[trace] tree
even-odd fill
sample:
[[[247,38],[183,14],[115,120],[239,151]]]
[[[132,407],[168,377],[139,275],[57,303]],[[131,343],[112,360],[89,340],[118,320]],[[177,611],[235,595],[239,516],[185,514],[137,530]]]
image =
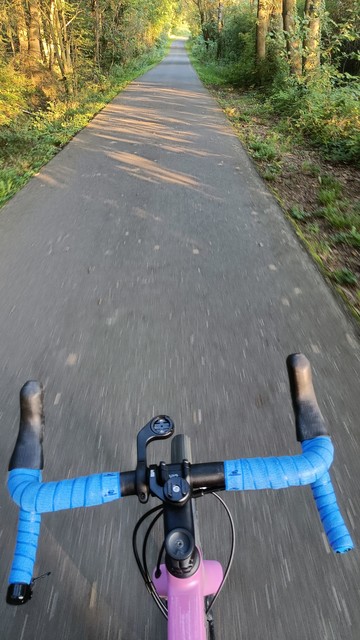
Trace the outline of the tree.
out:
[[[257,20],[256,41],[256,53],[258,62],[264,61],[266,57],[266,39],[268,32],[272,10],[273,0],[258,0]]]
[[[273,0],[271,15],[271,26],[274,31],[276,35],[282,38],[283,36],[283,0]]]
[[[299,78],[302,74],[302,62],[301,39],[299,31],[300,30],[297,11],[297,5],[296,0],[283,0],[283,10],[284,28],[288,58],[289,59],[290,73]]]
[[[15,20],[16,28],[16,33],[19,49],[20,56],[23,62],[26,60],[29,48],[28,35],[24,7],[21,0],[13,0],[13,8]],[[16,53],[16,49],[14,46],[13,50],[14,56]]]
[[[38,71],[39,64],[42,60],[40,37],[40,10],[38,0],[28,0],[29,19],[28,38],[29,48],[28,46],[29,66],[32,72],[37,73]]]
[[[304,70],[306,74],[312,73],[320,67],[320,52],[321,30],[321,19],[323,8],[323,0],[306,0],[305,4],[304,19]]]

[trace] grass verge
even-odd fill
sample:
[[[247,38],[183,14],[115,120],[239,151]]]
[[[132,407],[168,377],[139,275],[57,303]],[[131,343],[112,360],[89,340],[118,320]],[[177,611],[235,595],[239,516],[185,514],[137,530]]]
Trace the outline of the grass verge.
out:
[[[166,44],[141,57],[125,67],[114,66],[108,76],[100,76],[96,82],[89,85],[70,100],[53,104],[45,111],[31,112],[23,112],[21,116],[7,125],[0,126],[0,207],[27,183],[30,178],[60,150],[68,143],[77,132],[87,125],[94,116],[133,80],[146,72],[161,61],[166,54],[170,45],[170,39]]]
[[[354,166],[331,163],[309,146],[301,135],[290,127],[286,118],[274,116],[273,110],[269,109],[262,92],[258,90],[238,90],[228,83],[225,70],[215,64],[202,64],[188,50],[191,60],[200,78],[217,100],[258,169],[259,173],[266,181],[302,241],[326,278],[345,301],[353,316],[360,322],[360,170]]]

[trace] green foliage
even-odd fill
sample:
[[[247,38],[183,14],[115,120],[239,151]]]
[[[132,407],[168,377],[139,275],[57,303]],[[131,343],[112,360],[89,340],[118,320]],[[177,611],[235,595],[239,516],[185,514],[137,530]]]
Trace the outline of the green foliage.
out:
[[[199,33],[199,35],[193,37],[190,42],[190,53],[195,59],[200,61],[204,63],[210,64],[214,62],[216,58],[216,42],[206,42],[203,35]]]
[[[309,215],[309,214],[300,207],[298,206],[292,206],[289,212],[291,217],[296,220],[303,221],[310,216]]]
[[[331,175],[327,174],[326,174],[319,176],[319,182],[322,186],[322,187],[333,190],[338,198],[341,195],[342,191],[342,186],[338,180]]]
[[[346,244],[350,246],[360,248],[360,234],[354,225],[349,232],[341,232],[333,236],[333,240],[335,244],[341,243],[342,244]]]
[[[178,7],[178,0],[97,0],[93,2],[86,0],[62,0],[54,3],[49,0],[32,0],[39,8],[41,41],[40,45],[42,58],[37,65],[35,77],[28,58],[24,53],[29,23],[28,3],[23,0],[19,0],[13,7],[11,0],[3,0],[3,7],[0,11],[0,16],[2,25],[0,37],[0,57],[5,65],[10,59],[15,69],[20,68],[33,77],[35,84],[42,89],[51,79],[56,91],[45,89],[45,103],[51,92],[50,100],[60,97],[65,87],[69,95],[76,93],[89,82],[98,80],[111,69],[114,64],[127,64],[133,59],[143,54],[167,36],[174,21]],[[20,44],[19,29],[25,42],[22,50]],[[28,77],[26,84],[31,87],[31,82]],[[60,78],[63,87],[57,86]],[[50,54],[56,50],[56,56]]]
[[[278,89],[274,91],[269,99],[269,104],[274,113],[280,113],[287,116],[289,123],[303,134],[311,144],[321,149],[325,157],[334,161],[360,163],[360,81],[354,81],[349,84],[339,84],[338,74],[332,69],[328,67],[323,67],[321,75],[310,82],[298,82],[291,77]]]
[[[28,181],[31,176],[36,172],[49,160],[82,128],[123,88],[136,77],[144,73],[161,59],[164,53],[163,49],[156,48],[125,67],[114,65],[109,76],[99,76],[96,82],[90,84],[70,100],[66,102],[57,102],[49,103],[47,111],[39,111],[32,114],[28,113],[12,120],[7,126],[0,127],[0,206],[5,202]]]
[[[326,8],[327,10],[323,24],[322,36],[323,42],[323,58],[332,64],[343,73],[347,73],[358,76],[360,73],[360,57],[359,53],[360,43],[360,7],[359,0],[326,0]]]
[[[283,51],[279,50],[278,40],[269,36],[268,40],[265,60],[261,62],[257,62],[255,69],[256,84],[260,86],[267,95],[271,95],[278,87],[282,87],[289,79],[289,68],[287,58]]]
[[[334,229],[341,230],[341,233],[334,235],[333,239],[335,243],[344,243],[353,246],[358,246],[360,227],[360,210],[346,199],[343,198],[342,187],[340,183],[330,175],[319,175],[320,188],[317,196],[319,203],[323,205],[318,212],[318,216],[324,219]]]
[[[302,164],[302,172],[306,174],[315,177],[320,175],[321,170],[319,166],[313,163],[308,161],[304,161]]]
[[[258,160],[263,161],[271,162],[279,157],[277,148],[272,140],[267,139],[263,139],[255,136],[255,137],[249,139],[248,143],[253,157]]]
[[[251,58],[254,58],[254,47],[256,32],[256,17],[253,10],[249,7],[245,5],[229,7],[225,14],[224,25],[221,34],[221,57],[228,62],[233,63],[238,63],[243,57],[248,57],[251,49]]]
[[[14,118],[19,116],[22,112],[26,110],[28,106],[28,100],[35,89],[30,85],[26,76],[15,70],[13,65],[0,64],[0,126],[9,124]]]
[[[328,12],[324,14],[323,29],[324,50],[322,56],[323,63],[319,72],[308,77],[297,78],[290,75],[287,56],[277,33],[269,31],[266,58],[260,65],[255,58],[256,14],[247,3],[240,3],[226,8],[224,14],[224,25],[220,35],[214,36],[214,40],[205,44],[203,37],[193,41],[192,54],[201,64],[200,74],[203,80],[215,86],[231,85],[249,88],[260,85],[270,111],[284,120],[294,136],[304,136],[311,145],[320,149],[326,159],[338,162],[360,164],[360,80],[344,72],[344,42],[350,43],[355,46],[360,28],[359,0],[330,0],[326,3]],[[299,29],[303,19],[303,3],[299,3]],[[356,54],[352,51],[352,60]]]
[[[278,165],[274,164],[269,164],[261,173],[262,177],[269,182],[272,182],[276,180],[280,172],[280,168]]]
[[[308,232],[317,236],[319,234],[320,228],[318,224],[310,222],[309,224],[308,222],[306,229]]]
[[[346,214],[341,206],[337,203],[333,203],[326,206],[320,209],[318,213],[319,217],[326,219],[333,228],[338,229],[347,229],[351,228],[353,224],[356,224],[356,218],[354,218],[354,214]]]
[[[321,204],[327,206],[332,204],[336,202],[338,195],[335,189],[330,189],[322,188],[318,193],[318,199],[320,203]]]
[[[209,43],[207,49],[203,36],[199,35],[191,40],[187,48],[191,60],[196,69],[201,80],[208,86],[221,87],[232,84],[234,80],[234,68],[232,65],[228,66],[223,64],[219,64],[216,60],[216,43]]]
[[[189,27],[186,23],[181,22],[176,24],[172,27],[172,28],[171,32],[173,36],[189,38],[191,34]]]
[[[357,284],[357,278],[355,274],[351,270],[347,268],[341,268],[343,269],[338,269],[332,272],[331,276],[335,281],[337,283],[341,285],[348,285],[352,286]]]
[[[212,31],[212,39],[205,41],[203,36],[193,37],[191,44],[191,49],[193,57],[203,63],[213,67],[212,75],[213,79],[212,84],[219,84],[214,78],[217,74],[221,79],[221,84],[230,84],[247,87],[255,85],[257,81],[257,73],[255,57],[256,15],[248,6],[242,4],[227,9],[224,16],[224,25],[220,35],[216,29]],[[207,73],[203,68],[202,71],[205,83]]]

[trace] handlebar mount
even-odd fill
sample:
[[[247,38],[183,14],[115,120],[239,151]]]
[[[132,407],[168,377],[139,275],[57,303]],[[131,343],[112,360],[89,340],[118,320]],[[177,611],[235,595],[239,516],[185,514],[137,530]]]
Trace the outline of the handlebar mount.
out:
[[[141,503],[146,503],[149,498],[148,467],[147,468],[146,448],[153,440],[166,439],[172,436],[174,432],[174,424],[171,418],[165,415],[160,415],[155,417],[144,426],[138,434],[137,439],[137,457],[136,480],[136,491],[138,498]]]

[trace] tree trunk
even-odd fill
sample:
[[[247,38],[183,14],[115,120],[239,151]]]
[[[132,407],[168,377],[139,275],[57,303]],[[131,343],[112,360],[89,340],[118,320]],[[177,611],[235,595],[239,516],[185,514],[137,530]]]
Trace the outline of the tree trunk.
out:
[[[19,50],[21,58],[25,60],[27,58],[29,46],[27,26],[26,23],[24,8],[21,0],[13,0],[14,13],[16,17],[16,29],[19,46]]]
[[[13,31],[10,25],[8,24],[7,24],[4,29],[6,33],[6,35],[11,47],[13,57],[17,56],[16,55],[16,49],[13,36]]]
[[[321,31],[322,0],[306,0],[305,7],[305,12],[306,30],[304,40],[304,70],[307,74],[316,71],[320,66],[320,53]]]
[[[257,24],[256,41],[256,50],[257,60],[260,62],[264,60],[266,56],[266,38],[268,31],[270,21],[272,4],[271,0],[258,0]]]
[[[52,0],[50,16],[49,27],[53,44],[54,55],[60,70],[66,91],[69,94],[73,94],[72,77],[73,72],[71,58],[71,56],[69,61],[69,49],[67,39],[66,23],[63,11],[62,0],[60,0],[60,11],[61,15],[59,15],[59,4],[58,0]]]
[[[100,47],[101,25],[101,20],[98,0],[92,0],[93,27],[95,44],[94,57],[94,61],[96,66],[100,69]]]
[[[50,5],[49,20],[48,27],[49,25],[50,39],[51,43],[50,47],[53,53],[54,59],[57,63],[61,72],[63,81],[65,79],[66,74],[65,71],[65,67],[62,60],[60,52],[60,47],[61,33],[58,28],[59,22],[57,13],[56,0],[50,0]]]
[[[283,20],[283,0],[273,0],[272,6],[272,10],[270,23],[270,27],[274,34],[276,44],[279,54],[282,53],[285,47],[285,42]]]
[[[205,27],[205,23],[206,21],[204,8],[203,8],[201,0],[197,0],[196,3],[198,8],[200,20],[200,25],[206,48],[208,48],[209,44],[208,43],[208,35],[207,31]]]
[[[54,28],[55,6],[55,0],[50,0],[49,15],[49,61],[48,59],[49,70],[51,71],[53,67],[55,59],[55,51],[54,32]]]
[[[297,17],[297,11],[296,0],[283,0],[283,10],[284,28],[291,74],[301,78],[302,72],[302,66],[301,43],[300,37],[298,32]]]
[[[42,15],[41,32],[41,41],[44,60],[45,61],[50,72],[52,71],[54,63],[55,56],[54,51],[54,33],[53,29],[54,17],[54,10],[55,0],[48,0],[46,7],[47,8],[43,7]]]
[[[271,22],[273,26],[276,33],[283,33],[283,0],[273,0],[272,12],[271,17]]]
[[[61,56],[64,70],[64,78],[66,90],[68,94],[73,94],[73,89],[72,81],[73,69],[71,55],[70,41],[67,26],[65,15],[65,9],[63,0],[58,0],[59,7],[57,9],[57,21]]]
[[[28,51],[29,59],[29,65],[31,70],[38,71],[39,65],[42,59],[41,53],[40,34],[40,12],[38,2],[38,0],[28,0],[29,14],[29,47]]]

